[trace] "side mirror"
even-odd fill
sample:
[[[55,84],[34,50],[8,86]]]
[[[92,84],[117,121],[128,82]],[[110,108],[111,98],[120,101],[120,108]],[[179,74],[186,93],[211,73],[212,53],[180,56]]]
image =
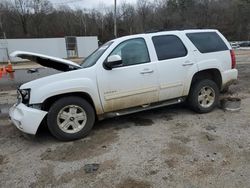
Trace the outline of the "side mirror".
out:
[[[103,65],[104,65],[104,68],[108,70],[113,70],[111,69],[120,65],[122,65],[122,60],[121,56],[117,55],[112,55],[108,57],[106,61],[105,61]]]

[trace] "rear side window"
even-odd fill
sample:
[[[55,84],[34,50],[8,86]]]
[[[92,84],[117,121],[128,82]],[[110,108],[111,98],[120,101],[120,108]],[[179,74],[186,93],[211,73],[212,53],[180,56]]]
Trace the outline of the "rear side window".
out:
[[[208,53],[212,52],[223,51],[228,50],[228,48],[224,42],[219,35],[215,32],[203,32],[199,33],[190,33],[186,34],[187,36],[196,47],[201,53]]]
[[[187,55],[187,50],[183,43],[177,36],[171,35],[164,35],[160,36],[155,36],[152,38],[156,51],[158,58],[158,60],[165,60],[174,58],[183,57]]]

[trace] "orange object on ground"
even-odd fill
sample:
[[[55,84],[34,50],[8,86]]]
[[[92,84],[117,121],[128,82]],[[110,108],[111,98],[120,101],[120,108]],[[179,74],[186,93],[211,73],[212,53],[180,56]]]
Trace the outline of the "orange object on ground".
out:
[[[11,62],[9,60],[7,67],[6,66],[6,71],[10,73],[13,72],[14,72],[13,69]]]
[[[2,77],[2,69],[0,67],[0,80]]]
[[[12,72],[8,73],[10,74],[10,79],[13,80],[14,80],[14,73]]]
[[[2,73],[4,76],[7,72],[6,71],[5,65],[2,69]]]

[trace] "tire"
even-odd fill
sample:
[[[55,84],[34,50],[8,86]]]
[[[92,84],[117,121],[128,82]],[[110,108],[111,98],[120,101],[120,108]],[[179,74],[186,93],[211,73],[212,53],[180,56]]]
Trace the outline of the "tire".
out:
[[[95,113],[93,107],[84,99],[79,97],[75,97],[64,97],[58,100],[53,104],[49,110],[47,117],[47,121],[48,127],[52,135],[58,139],[62,141],[70,141],[82,138],[86,136],[89,133],[93,126],[95,121]]]
[[[189,96],[188,97],[189,107],[190,105],[191,109],[198,113],[206,113],[210,112],[218,105],[219,97],[219,89],[217,85],[214,81],[208,79],[204,79],[196,82],[193,84],[192,85]]]

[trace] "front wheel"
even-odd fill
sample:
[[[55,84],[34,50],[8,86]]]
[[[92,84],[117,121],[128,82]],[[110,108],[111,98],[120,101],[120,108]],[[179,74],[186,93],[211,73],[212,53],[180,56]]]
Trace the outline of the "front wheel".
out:
[[[84,99],[79,97],[65,97],[56,101],[51,107],[48,113],[47,119],[48,127],[53,136],[60,140],[64,141],[68,141],[82,138],[87,135],[93,126],[95,121],[95,115],[93,107]]]
[[[188,99],[189,104],[192,109],[196,112],[201,113],[207,113],[211,111],[217,106],[219,98],[219,90],[217,85],[214,81],[206,79],[207,80],[202,80],[197,82],[192,85]]]

